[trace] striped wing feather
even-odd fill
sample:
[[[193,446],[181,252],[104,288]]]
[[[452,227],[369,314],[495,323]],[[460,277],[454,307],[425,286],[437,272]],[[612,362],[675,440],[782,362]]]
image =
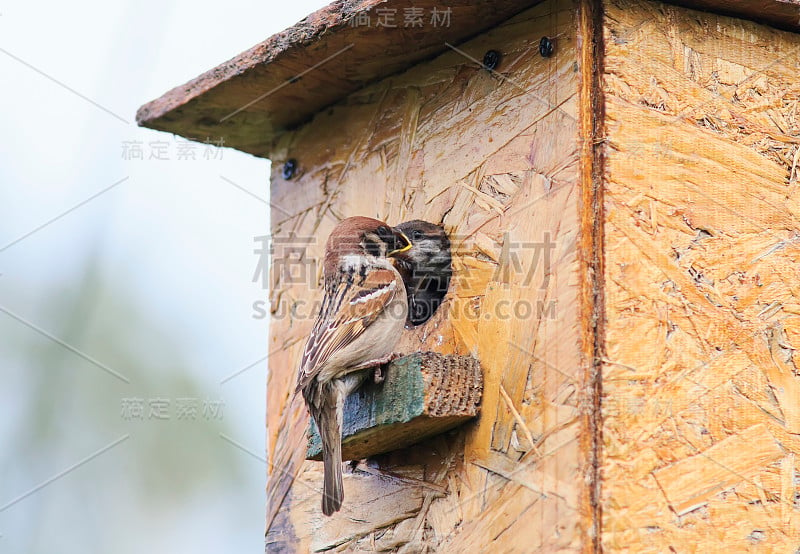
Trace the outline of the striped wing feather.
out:
[[[365,273],[363,278],[357,274],[352,278],[338,280],[333,286],[327,287],[320,312],[305,348],[298,377],[297,391],[304,388],[317,374],[334,353],[345,348],[363,334],[385,309],[396,295],[398,286],[392,271],[384,269],[374,269]]]

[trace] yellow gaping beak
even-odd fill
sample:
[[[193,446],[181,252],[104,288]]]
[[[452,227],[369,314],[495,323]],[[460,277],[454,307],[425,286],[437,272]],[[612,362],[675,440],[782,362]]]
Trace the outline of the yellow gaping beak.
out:
[[[411,249],[413,245],[406,235],[401,231],[395,229],[396,233],[404,240],[406,244],[404,247],[390,251],[386,256],[391,256],[405,252]]]

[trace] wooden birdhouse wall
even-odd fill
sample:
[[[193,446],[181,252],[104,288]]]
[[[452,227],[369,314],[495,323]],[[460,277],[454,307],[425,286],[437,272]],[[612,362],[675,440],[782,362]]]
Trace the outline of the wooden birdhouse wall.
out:
[[[577,5],[570,1],[547,1],[436,58],[360,90],[295,131],[284,134],[272,154],[272,233],[277,238],[272,287],[273,306],[281,311],[271,322],[268,394],[269,463],[267,547],[302,551],[335,547],[378,549],[425,543],[431,549],[504,552],[577,548],[585,540],[580,511],[585,498],[589,443],[581,414],[588,393],[583,381],[579,260],[577,245],[580,223],[578,95],[581,76],[578,60]],[[290,237],[315,237],[308,245],[309,260],[320,260],[325,238],[339,219],[356,214],[378,217],[394,224],[417,217],[444,225],[453,242],[455,274],[446,303],[429,323],[403,335],[397,350],[402,353],[424,350],[475,355],[483,363],[485,384],[481,415],[476,421],[444,436],[383,456],[344,473],[345,501],[341,512],[328,519],[320,513],[321,463],[304,461],[307,418],[300,396],[292,398],[299,358],[314,319],[306,305],[320,299],[319,262],[312,282],[293,282],[281,268],[281,243]],[[502,53],[497,76],[475,64],[490,49]],[[544,36],[555,37],[555,54],[548,59],[539,54],[539,39]],[[280,174],[283,160],[297,159],[299,175],[288,181]],[[287,318],[286,307],[294,305],[307,317]]]
[[[728,551],[794,552],[800,545],[797,456],[800,452],[800,204],[798,164],[800,154],[800,36],[747,21],[647,1],[615,0],[605,2],[605,72],[604,77],[606,144],[604,206],[606,327],[602,406],[602,545],[607,551],[712,552],[723,546]]]

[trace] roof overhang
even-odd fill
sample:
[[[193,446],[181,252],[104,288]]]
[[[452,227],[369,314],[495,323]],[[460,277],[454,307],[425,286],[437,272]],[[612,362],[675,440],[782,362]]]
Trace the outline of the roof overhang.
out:
[[[202,141],[210,139],[257,156],[267,157],[274,141],[279,135],[309,120],[314,114],[367,84],[404,70],[420,61],[434,57],[448,49],[448,44],[456,45],[492,27],[542,0],[458,0],[445,2],[430,0],[339,0],[310,15],[295,25],[141,107],[136,116],[139,125]],[[670,3],[759,21],[786,30],[800,31],[800,0],[677,0]],[[406,16],[423,15],[412,25],[406,26]],[[370,17],[369,24],[365,24],[363,13]],[[438,22],[433,21],[435,9],[439,16]]]

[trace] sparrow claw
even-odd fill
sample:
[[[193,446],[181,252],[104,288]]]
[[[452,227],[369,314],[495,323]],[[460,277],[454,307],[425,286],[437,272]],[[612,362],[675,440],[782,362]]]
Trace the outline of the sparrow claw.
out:
[[[384,367],[388,368],[388,364],[393,361],[403,356],[399,353],[392,353],[386,357],[384,362],[379,365],[375,366],[373,373],[373,380],[375,384],[381,384],[385,380]]]
[[[402,357],[402,354],[398,353],[392,353],[386,356],[364,362],[352,368],[352,371],[355,371],[369,369],[373,369],[373,379],[376,384],[382,383],[385,379],[383,372],[383,366],[385,366],[396,359]]]
[[[392,354],[375,359],[369,360],[351,368],[351,371],[356,371],[358,370],[378,368],[383,365],[387,364],[400,356],[400,355],[396,353],[392,353]]]

